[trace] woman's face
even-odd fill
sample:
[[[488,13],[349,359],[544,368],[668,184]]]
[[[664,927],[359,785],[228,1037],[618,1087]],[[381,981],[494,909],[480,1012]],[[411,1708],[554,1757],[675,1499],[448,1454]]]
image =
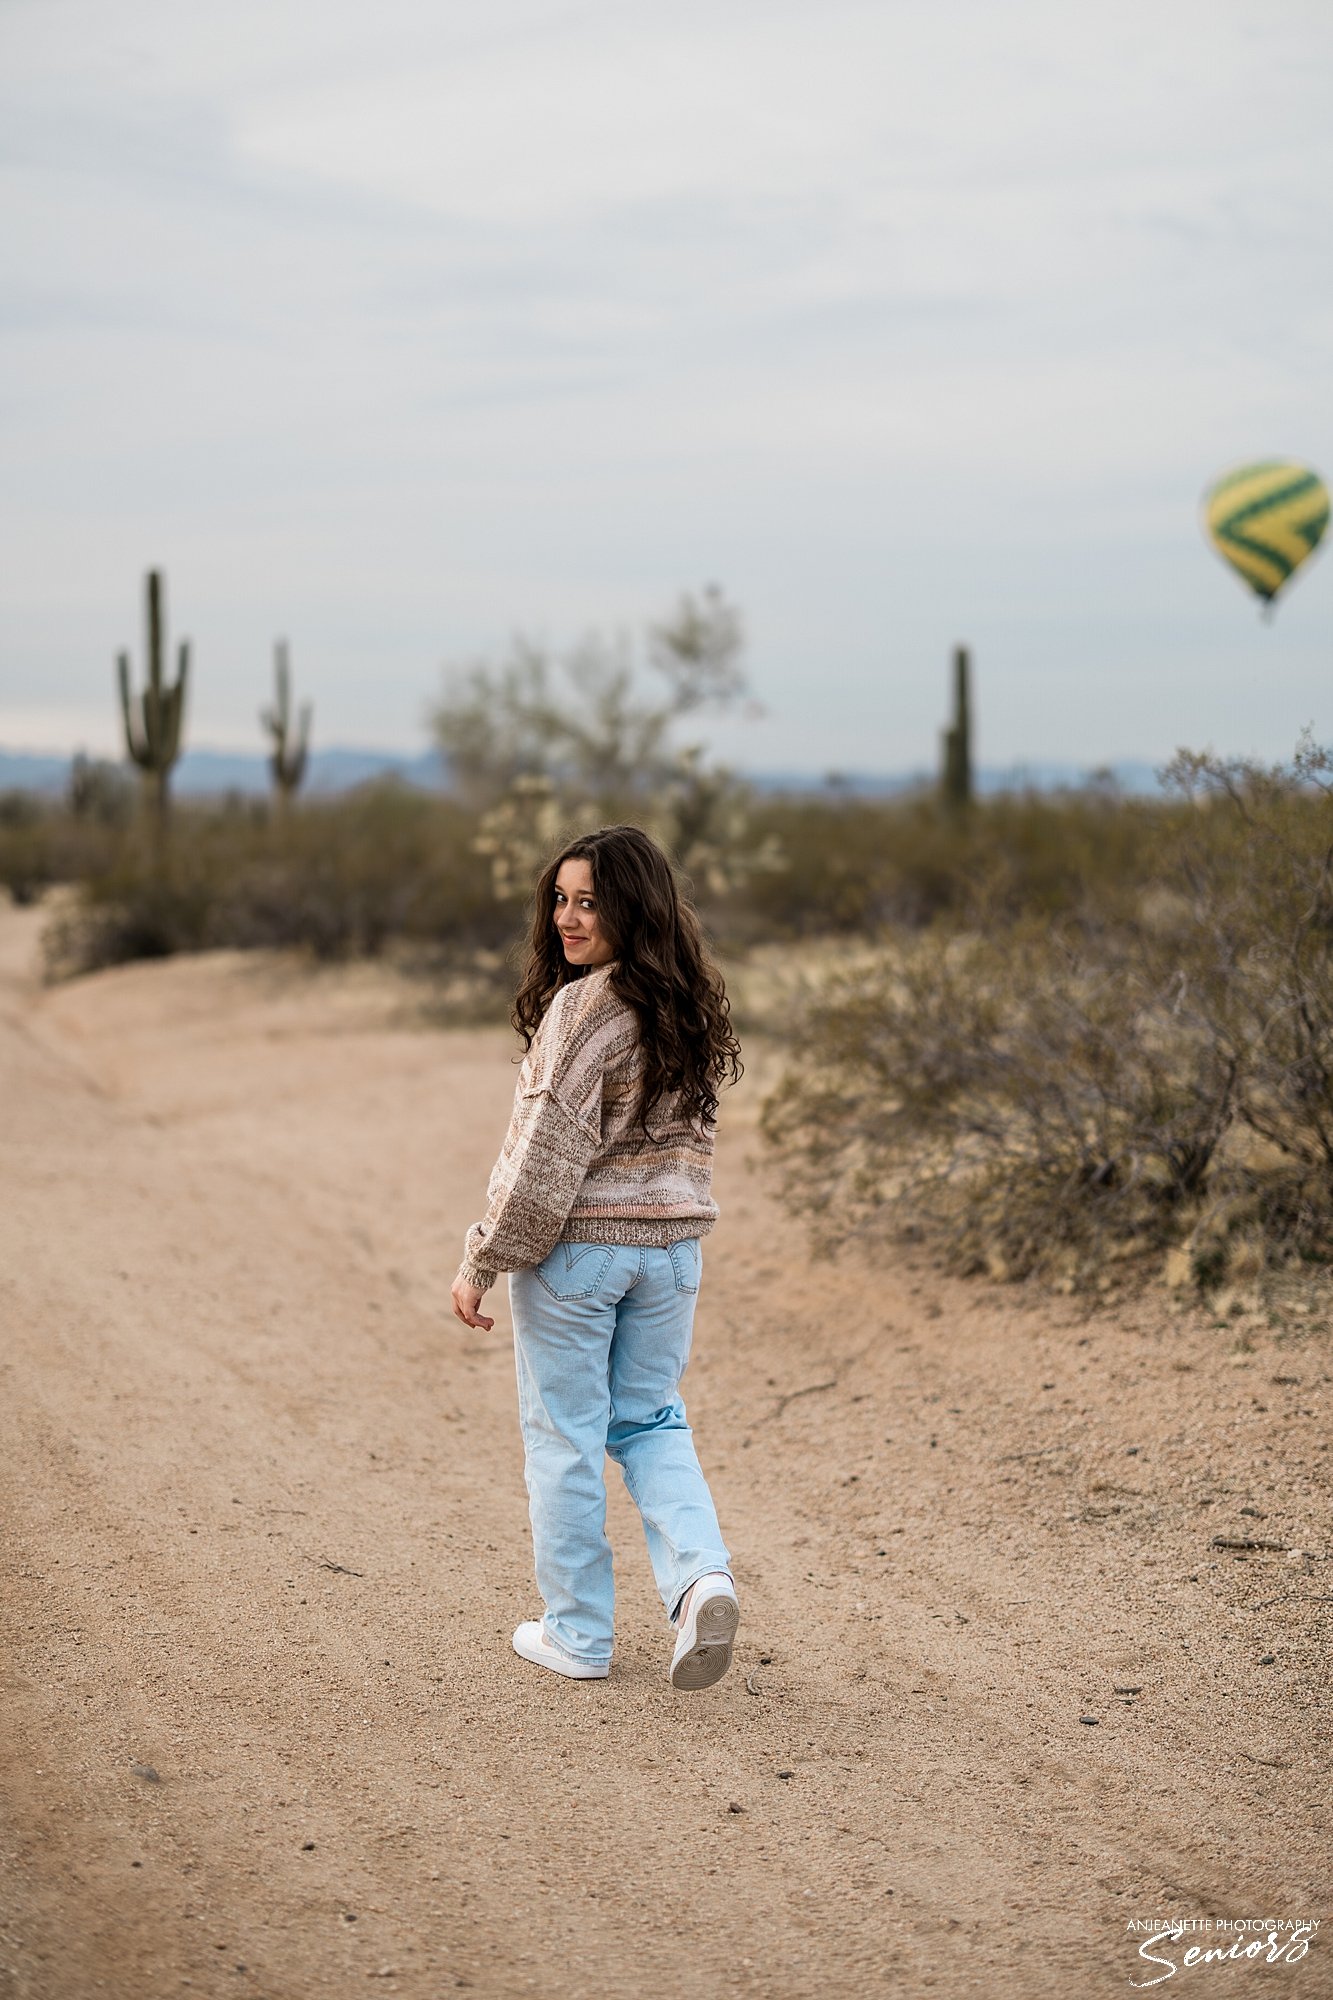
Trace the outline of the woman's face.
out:
[[[573,965],[597,966],[607,963],[616,955],[613,947],[601,930],[593,888],[591,864],[584,858],[566,858],[558,869],[554,897],[554,922],[561,939],[566,963]]]

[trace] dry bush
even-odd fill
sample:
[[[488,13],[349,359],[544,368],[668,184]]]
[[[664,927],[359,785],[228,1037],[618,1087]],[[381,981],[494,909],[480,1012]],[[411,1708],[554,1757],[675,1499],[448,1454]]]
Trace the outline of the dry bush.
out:
[[[909,1227],[941,1228],[954,1267],[1017,1277],[1035,1269],[1086,1272],[1112,1242],[1141,1250],[1168,1244],[1200,1189],[1230,1115],[1236,1077],[1228,1060],[1171,1011],[1172,993],[1104,933],[1091,960],[1075,935],[1029,922],[989,938],[930,932],[903,950],[886,949],[879,964],[835,974],[792,1031],[794,1065],[762,1107],[761,1130],[785,1157],[784,1191],[792,1205],[811,1214],[822,1242],[878,1234],[888,1210]]]
[[[52,807],[7,831],[0,816],[0,877],[28,896],[52,881],[80,881],[82,910],[52,940],[54,957],[76,969],[210,944],[298,944],[327,957],[383,950],[391,938],[494,948],[511,938],[519,903],[553,840],[602,822],[631,818],[662,839],[688,879],[718,947],[735,956],[779,942],[840,934],[857,941],[887,921],[921,925],[944,913],[964,922],[979,908],[993,915],[1068,907],[1145,879],[1159,844],[1163,806],[1132,800],[1115,809],[1097,794],[987,800],[961,819],[941,814],[931,799],[874,801],[764,798],[729,771],[687,750],[663,759],[657,789],[570,788],[544,775],[521,777],[480,810],[383,782],[338,797],[303,800],[286,829],[273,826],[267,800],[176,801],[168,855],[159,869],[135,825],[101,824]]]
[[[470,846],[490,862],[493,891],[498,903],[525,900],[538,873],[563,844],[594,826],[625,822],[641,826],[663,844],[685,877],[695,900],[708,903],[743,891],[757,875],[784,871],[786,860],[772,834],[756,840],[751,833],[752,789],[725,767],[708,767],[693,748],[666,765],[660,789],[644,800],[608,789],[574,791],[543,775],[520,776],[480,819]]]
[[[234,802],[221,807],[181,801],[176,807],[171,841],[160,866],[134,833],[122,839],[105,865],[87,875],[74,902],[49,925],[44,944],[51,976],[82,972],[127,960],[209,948],[298,947],[323,960],[377,955],[393,940],[412,944],[424,969],[436,958],[455,967],[460,952],[493,950],[507,943],[512,923],[495,905],[485,871],[470,850],[473,821],[458,805],[382,781],[337,799],[307,801],[284,822],[275,823],[265,801]]]
[[[59,801],[17,788],[0,793],[0,884],[19,905],[37,903],[52,885],[77,879],[108,865],[118,846],[126,816],[112,807],[96,811],[74,810]]]
[[[720,917],[737,940],[871,932],[886,924],[921,928],[945,916],[959,923],[1017,920],[1033,912],[1057,914],[1093,903],[1106,912],[1126,890],[1151,878],[1165,829],[1181,816],[1181,806],[1167,799],[1122,798],[1095,787],[1078,792],[1001,794],[978,801],[963,815],[943,812],[933,791],[879,799],[778,795],[757,802],[750,815],[750,839],[774,838],[787,864],[782,871],[757,878],[721,909]]]
[[[831,974],[791,1029],[792,1067],[762,1105],[761,1128],[781,1158],[784,1196],[811,1217],[817,1241],[831,1248],[852,1237],[874,1240],[897,1228],[938,1233],[955,1268],[1006,1277],[1039,1272],[1071,1286],[1109,1285],[1112,1271],[1146,1259],[1180,1279],[1250,1278],[1277,1259],[1333,1260],[1333,807],[1328,756],[1304,743],[1290,769],[1181,754],[1168,773],[1185,806],[1164,828],[1154,883],[1111,882],[1111,893],[1051,922],[1033,915],[966,934],[939,925],[914,940],[884,943],[869,964]]]

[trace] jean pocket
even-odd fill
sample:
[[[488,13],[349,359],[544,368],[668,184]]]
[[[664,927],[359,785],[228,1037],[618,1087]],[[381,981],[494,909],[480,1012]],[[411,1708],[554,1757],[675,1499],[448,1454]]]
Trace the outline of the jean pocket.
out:
[[[698,1292],[701,1275],[701,1246],[698,1238],[686,1238],[667,1246],[674,1272],[676,1289],[688,1292]]]
[[[563,1302],[589,1297],[601,1287],[614,1256],[614,1247],[600,1244],[560,1241],[534,1269],[539,1282],[552,1297]]]

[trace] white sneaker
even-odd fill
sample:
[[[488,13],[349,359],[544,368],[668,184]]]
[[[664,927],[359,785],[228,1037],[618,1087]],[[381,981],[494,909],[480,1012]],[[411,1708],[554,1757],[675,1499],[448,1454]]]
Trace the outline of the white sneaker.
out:
[[[513,1633],[512,1647],[521,1657],[571,1678],[587,1679],[608,1677],[609,1665],[578,1661],[562,1653],[549,1642],[541,1620],[529,1620],[519,1624]]]
[[[684,1691],[710,1687],[724,1676],[732,1663],[732,1649],[739,1621],[739,1607],[733,1581],[726,1572],[707,1574],[692,1585],[688,1609],[679,1632],[669,1672],[670,1685]]]

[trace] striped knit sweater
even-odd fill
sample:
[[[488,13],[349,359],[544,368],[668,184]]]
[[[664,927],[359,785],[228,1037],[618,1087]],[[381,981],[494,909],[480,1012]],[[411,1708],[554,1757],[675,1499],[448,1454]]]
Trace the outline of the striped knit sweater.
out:
[[[711,1231],[720,1212],[710,1193],[716,1122],[693,1127],[683,1115],[677,1094],[667,1093],[648,1116],[655,1142],[646,1139],[636,1117],[643,1066],[637,1015],[609,986],[614,960],[565,983],[553,996],[519,1072],[509,1129],[487,1186],[487,1215],[468,1229],[459,1276],[485,1292],[500,1272],[535,1266],[562,1240],[659,1247]]]

